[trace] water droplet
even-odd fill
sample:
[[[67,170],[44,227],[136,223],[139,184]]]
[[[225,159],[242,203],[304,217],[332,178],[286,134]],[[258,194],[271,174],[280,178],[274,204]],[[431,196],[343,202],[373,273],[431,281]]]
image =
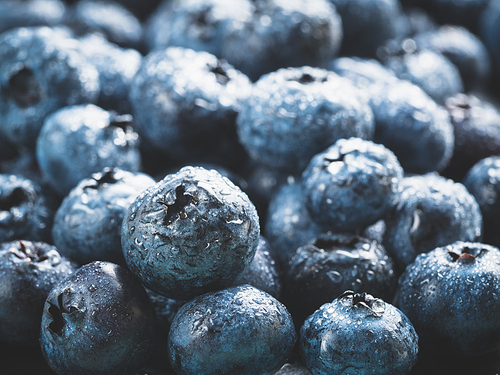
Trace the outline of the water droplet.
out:
[[[343,276],[337,271],[329,271],[328,273],[327,271],[327,275],[331,280],[331,281],[335,283],[339,283],[342,282],[343,278]]]

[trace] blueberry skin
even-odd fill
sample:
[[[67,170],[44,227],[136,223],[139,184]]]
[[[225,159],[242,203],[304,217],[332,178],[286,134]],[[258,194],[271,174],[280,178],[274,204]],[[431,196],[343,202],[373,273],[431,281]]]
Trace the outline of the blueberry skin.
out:
[[[478,356],[497,350],[500,336],[500,325],[498,319],[499,297],[496,292],[500,286],[500,249],[484,244],[458,241],[452,244],[437,248],[427,253],[419,255],[412,264],[408,266],[399,281],[396,303],[412,322],[420,338],[421,347],[439,354],[458,358]]]
[[[75,271],[75,267],[68,259],[61,255],[54,246],[41,242],[19,241],[4,242],[0,243],[0,341],[14,345],[33,346],[38,344],[43,306],[46,298],[54,285]]]
[[[315,155],[302,175],[303,192],[306,206],[313,220],[326,230],[339,231],[355,231],[375,223],[391,210],[399,202],[400,188],[400,181],[403,177],[403,170],[394,154],[388,149],[381,145],[357,138],[339,140],[325,151]]]
[[[211,54],[178,47],[171,47],[151,52],[145,57],[132,83],[129,96],[138,132],[151,146],[159,156],[163,155],[180,164],[198,162],[202,159],[206,162],[212,162],[224,166],[237,163],[245,156],[244,151],[238,141],[235,123],[241,101],[248,96],[251,86],[249,79],[230,65]]]
[[[311,158],[339,139],[353,137],[372,139],[374,131],[373,114],[359,91],[350,81],[324,69],[307,67],[282,69],[264,76],[259,79],[247,101],[243,103],[241,111],[237,119],[237,127],[239,139],[252,159],[267,166],[293,173],[301,173]]]
[[[50,366],[57,374],[93,375],[108,374],[133,374],[144,365],[154,344],[156,328],[154,311],[147,293],[139,282],[127,269],[109,262],[92,262],[81,267],[74,273],[54,286],[45,302],[42,318],[40,341],[43,355]]]
[[[81,180],[101,171],[106,167],[115,167],[135,172],[139,171],[141,167],[141,157],[139,151],[139,136],[132,128],[132,116],[128,115],[118,116],[92,104],[62,108],[47,117],[38,137],[36,152],[41,171],[47,178],[51,186],[62,196],[66,196]]]
[[[456,241],[480,241],[482,234],[482,215],[478,204],[474,198],[463,185],[435,174],[426,174],[428,175],[406,177],[402,183],[404,187],[399,204],[386,218],[386,229],[383,242],[384,246],[400,270],[404,270],[406,266],[414,261],[418,254],[430,251],[439,246],[443,246]]]
[[[310,375],[312,374],[304,365],[300,364],[290,363],[286,363],[279,371],[274,374],[275,375]]]
[[[480,99],[472,94],[459,94],[449,98],[445,101],[445,107],[449,113],[451,122],[454,128],[455,139],[454,148],[454,152],[449,164],[441,173],[443,175],[456,181],[462,181],[468,171],[480,160],[490,156],[500,154],[500,111],[494,104],[486,99]]]
[[[98,98],[97,105],[107,110],[114,110],[121,114],[131,113],[132,107],[129,101],[129,94],[133,78],[137,72],[142,61],[142,56],[136,49],[124,49],[113,43],[109,42],[100,34],[89,34],[79,39],[81,44],[81,50],[95,66],[99,73],[99,79],[102,89]]]
[[[498,65],[500,58],[499,38],[500,34],[500,2],[496,1],[488,1],[482,0],[486,5],[484,10],[481,14],[478,28],[478,32],[482,40],[492,57],[494,65]]]
[[[500,235],[498,232],[500,221],[497,214],[500,207],[500,201],[498,197],[500,197],[500,156],[492,156],[481,160],[474,165],[468,172],[463,180],[463,184],[474,197],[480,208],[483,219],[483,238],[481,242],[499,247],[500,245]]]
[[[173,367],[178,375],[199,374],[228,374],[251,375],[255,374],[272,375],[284,364],[291,352],[297,337],[291,316],[284,305],[268,294],[250,285],[242,285],[208,293],[197,297],[183,305],[175,317],[170,330],[168,342],[168,354]]]
[[[149,188],[139,195],[129,208],[123,222],[122,233],[122,248],[126,262],[130,270],[150,289],[171,298],[186,300],[203,293],[230,285],[248,266],[254,257],[258,243],[260,231],[258,216],[255,208],[246,195],[230,181],[214,170],[207,170],[201,167],[185,167],[176,173],[168,175],[161,181]]]
[[[53,217],[57,207],[54,202],[42,189],[36,182],[18,175],[0,174],[0,243],[17,239],[21,239],[37,241],[51,242],[51,230],[53,222]]]
[[[295,322],[300,327],[306,318],[324,304],[330,302],[347,290],[352,290],[357,293],[366,292],[385,300],[392,300],[396,289],[397,280],[392,261],[381,244],[356,235],[344,234],[336,234],[334,235],[322,235],[313,239],[306,245],[299,247],[285,268],[285,283],[284,291],[287,306],[293,317]]]
[[[0,94],[0,133],[14,144],[32,148],[45,118],[50,113],[64,106],[96,102],[99,92],[98,71],[85,57],[79,49],[77,41],[68,37],[67,34],[46,27],[16,28],[1,35],[0,42],[0,84],[3,89]]]
[[[323,305],[306,320],[300,331],[300,348],[303,361],[313,375],[369,374],[378,375],[404,375],[409,374],[411,369],[416,362],[418,351],[418,336],[410,320],[398,309],[392,305],[365,293],[360,294],[347,291],[332,302]]]
[[[52,230],[52,236],[54,243],[62,254],[72,259],[81,265],[97,260],[110,261],[121,265],[125,265],[121,245],[121,229],[123,220],[129,206],[142,191],[155,184],[155,180],[146,174],[135,172],[135,173],[115,168],[105,168],[102,172],[94,174],[89,178],[83,180],[65,197],[55,215]]]
[[[313,221],[303,199],[302,186],[299,182],[294,182],[282,185],[276,193],[272,196],[267,213],[267,218],[264,231],[266,237],[273,248],[276,252],[279,259],[282,264],[286,264],[300,246],[306,245],[309,241],[322,233],[323,229]]]

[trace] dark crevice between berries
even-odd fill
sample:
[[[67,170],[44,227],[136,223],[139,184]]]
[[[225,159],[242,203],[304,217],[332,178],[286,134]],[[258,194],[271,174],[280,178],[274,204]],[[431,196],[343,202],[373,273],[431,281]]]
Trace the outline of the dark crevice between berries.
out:
[[[215,74],[217,82],[222,85],[226,85],[230,80],[230,79],[227,74],[227,72],[224,68],[218,60],[215,66],[211,64],[208,64],[209,70],[211,73]]]
[[[15,187],[7,196],[0,197],[0,211],[8,211],[14,207],[17,207],[29,201],[29,197],[26,190],[19,187]]]
[[[66,324],[66,321],[63,316],[62,317],[63,312],[67,313],[66,309],[64,309],[63,304],[63,295],[62,293],[58,295],[57,301],[59,306],[51,304],[48,310],[49,313],[52,317],[52,321],[48,327],[51,331],[59,335],[63,335],[62,334],[63,329]]]
[[[18,241],[19,247],[15,250],[14,255],[21,259],[25,259],[29,258],[33,262],[42,262],[48,259],[48,257],[44,249],[36,244],[32,244],[31,246],[26,246],[26,243],[23,241]]]
[[[27,68],[23,68],[10,77],[8,85],[6,89],[6,94],[12,98],[13,98],[17,105],[22,108],[27,108],[40,102],[42,97],[42,91],[33,71]]]
[[[192,23],[199,27],[205,27],[209,25],[208,14],[210,10],[211,9],[206,8],[204,9],[203,9],[199,12],[195,13],[191,18],[192,18]]]
[[[184,209],[188,205],[195,202],[194,197],[186,193],[184,186],[180,185],[175,190],[176,194],[176,198],[173,204],[169,205],[162,202],[159,202],[167,207],[167,211],[163,221],[166,226],[171,224],[179,218],[184,220],[187,216],[187,215]]]

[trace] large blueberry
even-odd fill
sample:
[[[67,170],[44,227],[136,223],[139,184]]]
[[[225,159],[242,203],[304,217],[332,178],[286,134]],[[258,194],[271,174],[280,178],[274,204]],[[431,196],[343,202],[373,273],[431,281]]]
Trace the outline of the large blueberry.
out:
[[[42,172],[46,177],[51,186],[62,196],[67,195],[82,179],[87,178],[93,173],[101,172],[105,167],[115,167],[135,172],[141,168],[141,157],[139,151],[139,140],[138,135],[132,128],[132,116],[128,115],[119,116],[113,112],[109,112],[92,104],[64,107],[53,113],[46,119],[38,137],[36,150],[38,163]]]
[[[31,147],[35,144],[37,136],[47,115],[63,106],[74,105],[82,103],[95,102],[99,94],[98,71],[85,57],[79,49],[78,41],[70,38],[66,34],[47,27],[16,28],[1,35],[0,43],[0,134],[16,144]]]
[[[112,263],[104,262],[93,262],[81,267],[77,271],[55,285],[46,299],[42,317],[40,340],[43,355],[52,369],[59,375],[69,374],[80,375],[132,375],[146,362],[155,342],[156,327],[154,310],[147,293],[134,275],[124,268]]]
[[[168,175],[162,180],[139,195],[129,208],[123,222],[122,233],[122,248],[128,266],[142,281],[149,288],[168,297],[180,299],[188,299],[211,290],[230,285],[245,269],[253,259],[258,244],[260,227],[257,212],[254,206],[245,194],[229,180],[214,170],[207,170],[201,167],[185,167],[176,173]]]
[[[243,375],[272,375],[284,364],[291,352],[297,337],[291,316],[284,305],[268,294],[249,285],[242,285],[201,295],[183,305],[172,322],[168,340],[168,350],[170,361],[178,374],[189,375],[205,374],[210,375],[236,374]]]
[[[396,304],[412,322],[420,338],[421,347],[443,355],[458,357],[468,357],[481,355],[497,350],[500,342],[500,323],[498,316],[500,305],[500,297],[498,293],[500,286],[500,249],[486,244],[466,242],[456,242],[447,246],[437,248],[427,253],[419,255],[412,264],[408,266],[399,281]]]
[[[258,162],[267,166],[293,173],[301,173],[312,157],[340,139],[354,137],[371,140],[374,133],[373,114],[361,93],[350,81],[324,69],[308,67],[282,69],[264,76],[258,80],[248,99],[243,102],[242,108],[237,120],[237,127],[239,139],[251,157]]]
[[[391,210],[398,202],[401,189],[400,182],[403,176],[403,170],[394,154],[388,149],[381,145],[357,138],[339,140],[326,150],[314,156],[302,176],[303,192],[306,206],[313,220],[327,230],[342,231],[354,231],[375,223]]]
[[[74,265],[66,258],[60,255],[54,246],[41,242],[35,242],[18,240],[11,242],[4,242],[0,244],[0,342],[18,345],[37,345],[40,331],[41,318],[44,302],[54,285],[64,278],[70,275],[75,269]]]
[[[402,312],[392,305],[365,293],[355,293],[351,291],[347,291],[332,302],[325,304],[309,317],[300,330],[300,344],[301,354],[304,362],[314,375],[372,374],[373,375],[407,375],[416,362],[418,351],[418,337],[411,322]]]
[[[54,218],[54,224],[52,228],[52,238],[61,253],[82,265],[97,260],[111,261],[120,264],[125,264],[121,247],[121,230],[123,219],[129,206],[141,192],[155,183],[154,179],[142,173],[130,172],[115,168],[108,168],[83,180],[65,197]]]

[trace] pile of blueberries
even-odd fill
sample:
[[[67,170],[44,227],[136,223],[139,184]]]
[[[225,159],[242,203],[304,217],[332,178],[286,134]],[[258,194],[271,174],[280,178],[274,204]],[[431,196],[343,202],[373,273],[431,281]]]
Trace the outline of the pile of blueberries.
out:
[[[500,0],[0,0],[0,374],[75,375],[429,375],[495,375],[500,371]]]

